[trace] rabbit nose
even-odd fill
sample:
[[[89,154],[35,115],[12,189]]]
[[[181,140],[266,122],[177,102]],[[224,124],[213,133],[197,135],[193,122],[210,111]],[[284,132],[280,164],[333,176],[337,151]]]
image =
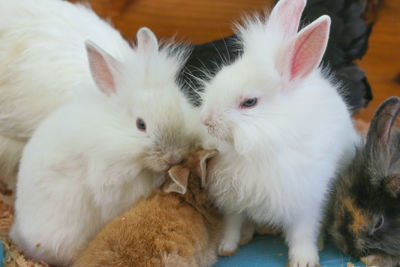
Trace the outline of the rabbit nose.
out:
[[[201,118],[202,125],[203,124],[206,126],[210,126],[211,124],[211,117],[209,116],[202,115]]]

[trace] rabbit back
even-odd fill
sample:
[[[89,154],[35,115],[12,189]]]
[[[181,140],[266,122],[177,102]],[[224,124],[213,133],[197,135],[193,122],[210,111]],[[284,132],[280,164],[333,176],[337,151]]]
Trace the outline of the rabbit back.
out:
[[[90,39],[102,45],[103,48],[116,57],[121,57],[129,47],[128,43],[124,41],[119,32],[98,17],[95,13],[85,6],[58,0],[54,1],[48,0],[36,1],[28,0],[14,1],[0,0],[0,62],[0,91],[2,95],[0,102],[0,135],[8,145],[12,146],[14,142],[26,143],[40,122],[52,111],[85,88],[93,88],[93,83],[88,66],[88,62],[84,44],[85,39]],[[0,151],[3,168],[15,169],[18,163],[19,157],[8,156],[4,151]]]
[[[39,2],[30,0],[15,1],[9,2],[5,0],[0,2],[0,15],[3,19],[0,23],[1,40],[0,47],[1,71],[1,91],[3,95],[1,105],[2,122],[0,127],[2,134],[12,138],[29,138],[38,123],[47,113],[66,101],[67,97],[73,94],[75,90],[79,90],[93,84],[89,71],[86,51],[84,45],[85,40],[89,39],[102,45],[103,48],[117,58],[122,57],[125,50],[129,48],[129,44],[123,40],[119,32],[97,16],[94,12],[82,5],[76,5],[63,1],[52,1],[44,0]]]
[[[89,245],[77,262],[75,266],[130,266],[134,265],[147,266],[211,266],[216,260],[216,245],[211,242],[212,238],[201,214],[172,194],[167,195],[159,191],[147,199],[142,199],[130,210],[115,219],[105,227]]]

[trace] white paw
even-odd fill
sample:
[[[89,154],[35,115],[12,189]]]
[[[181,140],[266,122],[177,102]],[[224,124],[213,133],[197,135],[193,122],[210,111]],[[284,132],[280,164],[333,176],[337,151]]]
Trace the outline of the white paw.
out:
[[[230,256],[231,256],[235,254],[238,249],[238,245],[237,242],[232,242],[223,240],[220,244],[218,250],[219,257],[220,256],[225,256],[223,257]]]
[[[307,261],[291,261],[290,259],[288,266],[291,267],[320,267],[319,262],[318,264],[318,260],[317,262]]]
[[[319,260],[318,253],[307,253],[297,254],[297,253],[290,257],[289,262],[289,267],[319,267]]]
[[[250,222],[248,222],[244,224],[242,228],[240,240],[239,244],[240,246],[244,245],[248,243],[252,240],[255,230],[255,225]]]

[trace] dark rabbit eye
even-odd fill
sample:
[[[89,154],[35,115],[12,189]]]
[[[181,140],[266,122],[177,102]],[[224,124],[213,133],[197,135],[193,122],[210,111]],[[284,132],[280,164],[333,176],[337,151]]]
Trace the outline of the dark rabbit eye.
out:
[[[142,131],[146,131],[146,125],[143,119],[139,118],[136,120],[136,125],[139,130]]]
[[[256,105],[258,100],[257,98],[247,98],[249,99],[245,99],[240,105],[241,108],[248,108],[252,107]]]
[[[381,216],[376,223],[374,227],[373,232],[375,232],[379,230],[383,227],[384,223],[384,216]]]

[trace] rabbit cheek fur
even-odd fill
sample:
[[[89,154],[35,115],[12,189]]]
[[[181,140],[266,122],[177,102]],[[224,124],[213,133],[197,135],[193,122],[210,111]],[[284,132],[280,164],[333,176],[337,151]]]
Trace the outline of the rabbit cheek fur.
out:
[[[0,0],[0,7],[0,63],[0,91],[2,95],[0,99],[0,169],[2,178],[6,177],[15,178],[17,168],[23,148],[41,121],[55,109],[69,100],[74,95],[82,90],[94,85],[87,63],[87,55],[83,44],[86,39],[91,39],[117,58],[123,58],[124,53],[130,50],[130,46],[121,36],[118,31],[102,20],[91,10],[85,6],[64,1],[43,0],[39,2],[32,0],[24,0],[14,1]]]
[[[313,266],[318,263],[317,238],[322,217],[322,207],[330,180],[335,177],[336,171],[346,165],[354,155],[354,145],[360,141],[354,129],[348,110],[336,88],[317,67],[322,56],[328,36],[329,20],[325,15],[296,34],[298,22],[292,20],[299,19],[304,1],[293,1],[281,0],[273,10],[267,23],[255,18],[239,30],[244,46],[244,52],[241,58],[231,65],[225,67],[206,85],[203,106],[200,116],[210,135],[205,137],[205,145],[217,147],[220,152],[210,170],[209,191],[216,203],[225,212],[223,239],[219,248],[220,254],[226,255],[236,251],[240,237],[240,229],[245,216],[260,224],[271,224],[283,228],[289,248],[289,258],[291,266]],[[312,47],[313,54],[305,57],[302,50],[290,51],[295,47],[305,47],[319,43],[318,47]],[[301,56],[291,58],[292,68],[286,67],[288,57],[297,53]],[[298,9],[295,13],[282,10],[294,6]],[[288,16],[281,21],[278,12],[286,12]],[[314,40],[309,44],[303,39],[305,35]],[[250,102],[251,107],[244,106],[254,97],[258,102]],[[300,40],[304,41],[302,46],[292,45]],[[290,39],[282,35],[291,31]],[[299,58],[308,58],[313,62],[303,61]],[[318,37],[312,35],[318,31]]]
[[[11,237],[15,242],[30,257],[57,265],[67,265],[71,263],[77,251],[87,242],[111,219],[129,208],[139,197],[148,195],[150,191],[162,183],[165,171],[172,165],[181,161],[193,139],[185,127],[180,102],[180,91],[175,82],[175,75],[179,68],[181,58],[177,55],[173,56],[167,47],[159,51],[157,40],[150,30],[143,28],[138,32],[138,44],[136,50],[126,55],[126,61],[121,63],[93,44],[88,42],[87,47],[93,77],[99,89],[89,88],[87,94],[83,94],[55,111],[44,120],[35,132],[24,150],[18,177],[15,221],[11,231]],[[138,124],[139,117],[143,122]]]
[[[197,155],[209,157],[213,155],[216,151],[207,151],[201,150],[190,155],[184,164],[172,167],[180,172],[185,168],[191,173],[185,186],[183,179],[179,181],[179,186],[169,192],[173,192],[177,189],[188,188],[178,192],[167,194],[160,190],[156,191],[148,199],[143,198],[131,209],[109,223],[95,238],[82,253],[75,265],[76,267],[99,266],[203,266],[211,266],[216,260],[217,240],[221,223],[221,216],[208,197],[205,189],[202,189],[200,177],[195,174],[199,160]],[[175,185],[173,180],[167,180],[163,187],[164,189]]]
[[[400,203],[400,132],[396,129],[391,129],[400,111],[400,98],[392,97],[384,102],[379,108],[372,119],[366,142],[363,148],[359,148],[351,165],[333,184],[333,189],[327,209],[326,228],[339,248],[347,254],[354,257],[364,257],[365,261],[382,266],[394,266],[400,263],[400,215],[399,211]]]

